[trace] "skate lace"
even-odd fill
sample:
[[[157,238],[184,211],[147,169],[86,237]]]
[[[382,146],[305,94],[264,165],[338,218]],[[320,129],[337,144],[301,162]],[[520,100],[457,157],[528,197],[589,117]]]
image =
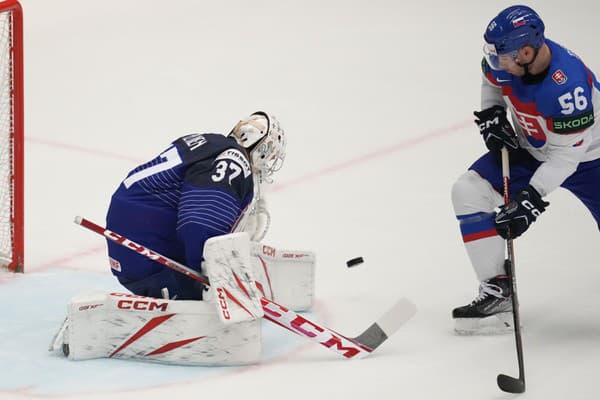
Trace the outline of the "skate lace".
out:
[[[503,290],[500,286],[486,282],[481,282],[479,289],[479,295],[473,300],[472,304],[478,303],[486,299],[490,295],[500,298],[503,297]]]

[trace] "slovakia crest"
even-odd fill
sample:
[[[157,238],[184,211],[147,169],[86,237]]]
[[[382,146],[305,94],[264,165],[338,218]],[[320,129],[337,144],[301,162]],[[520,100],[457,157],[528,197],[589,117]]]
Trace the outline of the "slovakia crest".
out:
[[[556,83],[560,85],[564,84],[567,80],[567,76],[564,74],[562,70],[558,69],[552,74],[552,78]]]

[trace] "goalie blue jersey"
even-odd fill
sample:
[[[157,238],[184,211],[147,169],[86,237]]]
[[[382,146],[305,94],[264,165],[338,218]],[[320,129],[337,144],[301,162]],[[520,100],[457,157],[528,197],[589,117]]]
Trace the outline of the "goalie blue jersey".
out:
[[[238,144],[235,139],[218,134],[191,134],[175,140],[170,146],[154,159],[133,169],[127,176],[113,195],[107,215],[107,228],[195,270],[200,270],[203,247],[206,240],[212,237],[229,233],[253,196],[253,180],[250,162],[244,150]],[[157,293],[132,290],[128,283],[142,280],[151,276],[157,277],[151,286],[170,287],[169,282],[159,282],[165,274],[166,267],[115,243],[107,240],[110,263],[112,271],[124,285],[137,294],[153,295]]]

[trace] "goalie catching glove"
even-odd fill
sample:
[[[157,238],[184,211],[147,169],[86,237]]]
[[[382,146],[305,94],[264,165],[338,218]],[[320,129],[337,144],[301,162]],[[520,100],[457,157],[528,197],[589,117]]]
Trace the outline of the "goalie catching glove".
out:
[[[549,203],[543,200],[541,196],[532,186],[528,186],[517,193],[515,197],[508,204],[501,206],[495,218],[495,226],[499,235],[505,239],[513,239],[518,237],[523,234],[542,212],[544,212]]]
[[[499,152],[505,145],[508,150],[515,150],[519,147],[516,135],[512,127],[507,118],[505,109],[498,105],[479,111],[474,111],[476,118],[475,122],[479,128],[485,142],[487,148],[493,152]]]

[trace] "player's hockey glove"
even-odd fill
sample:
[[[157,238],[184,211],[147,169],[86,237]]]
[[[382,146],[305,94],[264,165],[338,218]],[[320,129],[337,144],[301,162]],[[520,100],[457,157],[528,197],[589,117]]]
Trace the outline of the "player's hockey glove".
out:
[[[514,197],[508,204],[501,206],[495,218],[495,226],[499,235],[505,239],[513,239],[518,237],[523,234],[542,212],[544,212],[549,203],[543,200],[539,193],[531,186],[528,186],[517,193]]]
[[[475,122],[479,128],[485,142],[487,148],[493,152],[499,152],[502,147],[506,146],[508,150],[514,150],[519,147],[516,135],[512,127],[507,118],[505,109],[498,105],[479,111],[475,111],[474,114],[476,118]]]

